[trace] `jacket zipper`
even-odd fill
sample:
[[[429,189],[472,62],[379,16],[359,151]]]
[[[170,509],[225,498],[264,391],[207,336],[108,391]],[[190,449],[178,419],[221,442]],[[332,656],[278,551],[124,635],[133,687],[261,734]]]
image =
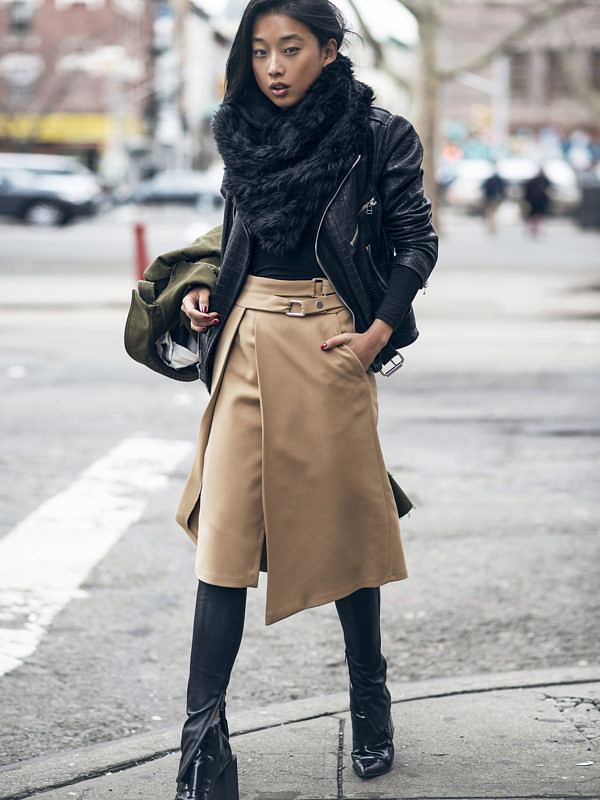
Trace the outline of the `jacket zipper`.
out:
[[[366,245],[366,251],[369,257],[370,262],[373,269],[383,286],[387,289],[387,282],[382,275],[378,269],[375,264],[372,256],[371,247],[370,243]]]
[[[336,288],[324,267],[318,255],[317,249],[318,239],[324,219],[329,209],[339,193],[344,184],[354,169],[361,159],[361,155],[359,154],[339,185],[336,191],[326,207],[324,211],[318,226],[315,238],[314,250],[316,260],[325,275],[331,284],[334,291],[340,298],[350,313],[352,317],[354,327],[356,328],[356,322],[355,315],[349,305]]]
[[[377,201],[375,197],[372,197],[369,201],[362,206],[358,213],[360,215],[364,210],[367,215],[372,215],[374,207],[377,205]]]

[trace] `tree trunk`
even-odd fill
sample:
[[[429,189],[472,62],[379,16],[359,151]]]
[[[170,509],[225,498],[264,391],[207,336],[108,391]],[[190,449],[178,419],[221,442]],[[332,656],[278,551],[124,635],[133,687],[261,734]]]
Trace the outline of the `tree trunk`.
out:
[[[425,194],[431,200],[434,225],[438,224],[438,201],[435,174],[436,152],[438,129],[438,93],[439,89],[438,72],[438,36],[440,21],[439,0],[431,0],[418,16],[420,48],[420,73],[417,108],[417,129],[420,135],[424,149],[423,165]]]

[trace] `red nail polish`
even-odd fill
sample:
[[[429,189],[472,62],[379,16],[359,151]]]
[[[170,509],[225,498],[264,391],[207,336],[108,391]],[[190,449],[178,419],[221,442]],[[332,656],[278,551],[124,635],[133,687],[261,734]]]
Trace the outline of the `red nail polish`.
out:
[[[327,349],[327,343],[322,343],[321,345],[321,349]]]
[[[208,307],[206,306],[202,306],[201,305],[200,310],[203,313],[207,313],[208,309]]]

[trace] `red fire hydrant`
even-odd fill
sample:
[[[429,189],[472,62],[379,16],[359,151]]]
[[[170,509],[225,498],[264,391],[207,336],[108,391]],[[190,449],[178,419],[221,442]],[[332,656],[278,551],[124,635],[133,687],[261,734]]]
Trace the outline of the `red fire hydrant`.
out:
[[[148,257],[146,241],[146,228],[145,224],[139,222],[134,224],[135,250],[135,259],[137,280],[143,280],[143,274],[148,264]]]

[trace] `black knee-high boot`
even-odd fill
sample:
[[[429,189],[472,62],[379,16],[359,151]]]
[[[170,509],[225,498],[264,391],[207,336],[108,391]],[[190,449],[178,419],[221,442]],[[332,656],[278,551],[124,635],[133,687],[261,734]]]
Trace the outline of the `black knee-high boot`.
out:
[[[236,763],[228,743],[229,733],[225,716],[225,694],[242,637],[245,614],[246,589],[215,586],[199,581],[196,601],[187,694],[187,719],[183,726],[181,744],[181,757],[177,779],[177,792],[175,800],[238,800]],[[214,718],[219,709],[219,719]]]
[[[386,685],[387,664],[381,653],[380,620],[380,591],[378,587],[361,589],[335,602],[337,610],[343,629],[350,680],[350,706],[353,736],[352,762],[355,772],[362,778],[374,777],[388,772],[391,768],[394,756],[393,727],[391,716],[391,697]]]

